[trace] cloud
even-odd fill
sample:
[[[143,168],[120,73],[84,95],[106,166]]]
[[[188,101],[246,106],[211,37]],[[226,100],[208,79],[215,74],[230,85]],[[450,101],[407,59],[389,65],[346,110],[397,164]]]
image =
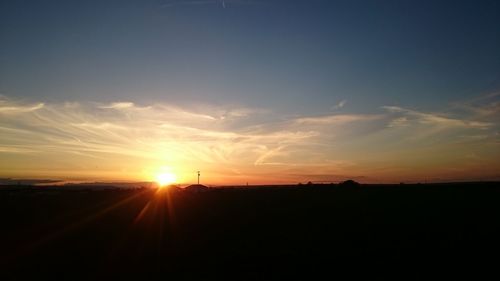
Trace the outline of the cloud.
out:
[[[373,174],[396,172],[403,173],[399,169],[412,169],[413,162],[406,164],[411,157],[434,160],[445,150],[459,150],[469,154],[495,156],[478,150],[498,147],[498,122],[493,115],[466,114],[450,113],[432,113],[395,106],[383,106],[379,113],[363,114],[342,114],[304,115],[280,114],[271,110],[231,106],[198,105],[194,106],[181,106],[160,103],[147,105],[124,101],[108,103],[76,102],[48,103],[33,103],[14,101],[2,96],[0,100],[0,147],[0,177],[10,177],[29,172],[35,176],[60,177],[69,173],[79,172],[81,177],[112,175],[116,178],[131,177],[142,179],[138,174],[152,166],[165,165],[177,166],[188,174],[195,167],[231,180],[270,175],[283,175],[278,181],[299,180],[291,174],[314,175],[365,175],[374,180]],[[490,161],[493,168],[497,162],[484,156],[480,161]],[[344,163],[359,163],[349,167]],[[447,157],[455,155],[451,151]]]
[[[328,125],[341,125],[358,121],[370,121],[379,119],[382,116],[378,115],[373,115],[351,114],[347,115],[346,113],[342,115],[326,115],[322,116],[298,118],[294,121],[299,124],[305,124]]]
[[[464,110],[472,115],[471,117],[479,120],[487,118],[500,118],[500,93],[496,92],[465,101],[457,102],[453,103],[452,105],[454,109]]]
[[[216,166],[222,171],[235,169],[250,174],[260,174],[253,170],[266,166],[276,169],[309,165],[312,160],[325,166],[333,163],[325,160],[332,156],[320,153],[317,149],[332,142],[330,130],[346,124],[369,122],[380,117],[369,115],[334,115],[291,117],[277,114],[269,110],[227,106],[223,107],[208,106],[182,107],[170,104],[138,105],[132,102],[122,101],[105,104],[76,102],[48,103],[34,111],[21,110],[17,116],[5,115],[0,121],[0,154],[10,161],[18,162],[17,170],[26,170],[25,161],[31,162],[33,166],[42,171],[51,170],[59,171],[47,176],[60,176],[65,171],[76,171],[88,169],[88,173],[99,174],[105,173],[98,166],[103,166],[112,171],[119,169],[135,169],[155,163],[167,163],[188,169],[195,163],[198,168]],[[2,105],[6,107],[30,108],[30,105],[10,102],[7,98]],[[56,168],[45,164],[55,162]],[[9,169],[14,169],[17,165],[9,165]],[[337,138],[343,137],[338,131]],[[4,170],[6,176],[12,176]]]
[[[430,113],[426,113],[408,109],[396,106],[383,106],[382,108],[391,113],[396,113],[405,115],[405,117],[400,117],[395,119],[390,122],[389,127],[393,127],[402,125],[406,125],[412,120],[418,123],[427,125],[443,127],[444,128],[462,128],[483,129],[487,129],[495,125],[491,122],[484,122],[464,119],[454,118],[448,117],[440,114]]]
[[[38,151],[28,148],[12,146],[7,146],[9,147],[0,147],[0,153],[33,153]]]
[[[266,160],[272,157],[280,154],[280,150],[281,151],[286,147],[284,146],[279,146],[279,147],[272,149],[268,150],[259,157],[254,163],[254,165],[266,165],[281,164],[283,163],[278,163],[266,162]]]
[[[236,126],[241,118],[247,120],[264,111],[242,108],[211,110],[195,110],[163,104],[140,107],[131,102],[117,102],[108,104],[84,103],[52,103],[36,110],[25,110],[33,106],[14,104],[6,100],[2,106],[6,108],[17,108],[18,115],[10,117],[6,116],[0,120],[0,153],[16,154],[34,152],[45,154],[56,154],[62,156],[66,154],[85,156],[92,158],[101,158],[107,155],[114,155],[161,161],[167,155],[168,160],[186,163],[194,160],[209,163],[264,163],[264,159],[270,159],[269,151],[273,151],[278,146],[307,143],[307,139],[316,137],[319,133],[309,130],[303,130],[287,126],[278,130],[266,130],[256,129],[255,124]],[[216,117],[212,111],[224,112],[224,118]]]
[[[0,113],[3,114],[16,114],[28,112],[35,111],[44,107],[45,103],[40,103],[33,105],[26,105],[8,104],[7,105],[5,101],[0,101]]]
[[[396,127],[400,127],[409,126],[409,119],[406,117],[399,117],[394,119],[389,122],[388,127],[392,127],[390,128]]]
[[[334,105],[331,109],[334,111],[342,108],[346,105],[347,101],[348,100],[343,100],[338,103],[339,104]]]
[[[126,109],[133,108],[135,107],[134,103],[130,102],[115,102],[107,105],[103,105],[99,106],[99,108],[108,109]]]

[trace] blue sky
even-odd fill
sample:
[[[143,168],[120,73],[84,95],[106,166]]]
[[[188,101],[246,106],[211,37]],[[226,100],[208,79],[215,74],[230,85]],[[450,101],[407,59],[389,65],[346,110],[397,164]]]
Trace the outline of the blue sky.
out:
[[[406,104],[424,107],[495,91],[499,85],[500,45],[499,3],[495,1],[272,1],[226,1],[226,8],[216,1],[3,1],[0,34],[2,38],[0,78],[0,90],[3,94],[16,97],[79,100],[100,100],[167,101],[177,103],[194,102],[217,103],[221,101],[296,110],[326,111],[340,100],[349,99],[351,107],[370,108],[388,103]]]
[[[500,1],[374,1],[184,0],[155,0],[146,1],[1,1],[0,6],[0,92],[4,108],[32,108],[38,104],[62,110],[64,103],[85,104],[85,116],[96,116],[94,109],[117,103],[128,103],[140,108],[159,105],[172,107],[216,118],[239,115],[240,119],[215,129],[226,132],[253,130],[258,126],[277,131],[289,129],[290,120],[336,116],[363,116],[364,120],[387,114],[398,115],[384,123],[350,127],[352,138],[366,140],[379,128],[387,128],[395,119],[405,123],[415,119],[425,122],[446,122],[429,116],[441,117],[460,121],[448,123],[457,126],[461,122],[482,122],[490,140],[498,141],[498,95],[500,84]],[[309,124],[307,128],[292,127],[291,132],[319,133],[325,143],[331,141],[325,131]],[[305,157],[316,154],[318,147],[307,147],[293,157]],[[321,160],[341,161],[335,153]],[[493,114],[478,116],[480,110],[494,110]],[[256,155],[246,164],[254,165],[262,155]],[[4,117],[5,125],[12,129],[22,125],[7,122]],[[368,154],[373,150],[368,142],[362,150]],[[437,142],[439,136],[431,135],[428,140]],[[485,155],[486,145],[476,144]],[[271,144],[264,144],[269,152],[274,149]],[[110,122],[105,115],[99,122]],[[9,141],[0,139],[0,144],[7,145]]]

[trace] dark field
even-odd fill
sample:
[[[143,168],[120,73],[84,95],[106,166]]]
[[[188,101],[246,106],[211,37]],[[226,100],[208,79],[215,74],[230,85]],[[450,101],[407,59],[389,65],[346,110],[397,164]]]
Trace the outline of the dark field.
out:
[[[476,183],[470,184],[410,185],[345,187],[333,186],[272,187],[253,189],[215,190],[199,193],[182,191],[128,190],[79,191],[0,187],[0,252],[1,280],[66,280],[85,279],[96,280],[125,279],[203,280],[208,279],[257,280],[294,279],[306,280],[385,279],[390,277],[401,279],[495,279],[499,277],[500,223],[500,183]]]

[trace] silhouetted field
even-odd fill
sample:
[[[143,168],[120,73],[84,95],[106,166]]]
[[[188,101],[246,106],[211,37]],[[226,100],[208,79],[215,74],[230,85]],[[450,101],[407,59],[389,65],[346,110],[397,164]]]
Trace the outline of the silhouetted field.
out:
[[[1,280],[49,279],[54,280],[163,279],[177,280],[188,279],[203,280],[212,278],[237,280],[246,279],[266,280],[287,279],[382,279],[393,277],[403,280],[414,279],[475,279],[498,274],[500,207],[500,183],[472,183],[468,184],[403,185],[364,185],[357,187],[318,185],[240,189],[220,189],[197,193],[172,190],[106,190],[98,191],[0,187],[0,251]]]

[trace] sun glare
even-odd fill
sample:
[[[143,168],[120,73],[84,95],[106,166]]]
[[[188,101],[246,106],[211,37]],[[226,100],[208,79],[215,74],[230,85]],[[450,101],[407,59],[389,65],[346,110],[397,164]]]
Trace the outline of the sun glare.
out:
[[[171,173],[161,173],[156,176],[156,182],[158,183],[159,187],[164,187],[168,185],[176,182],[176,178],[175,174]]]

